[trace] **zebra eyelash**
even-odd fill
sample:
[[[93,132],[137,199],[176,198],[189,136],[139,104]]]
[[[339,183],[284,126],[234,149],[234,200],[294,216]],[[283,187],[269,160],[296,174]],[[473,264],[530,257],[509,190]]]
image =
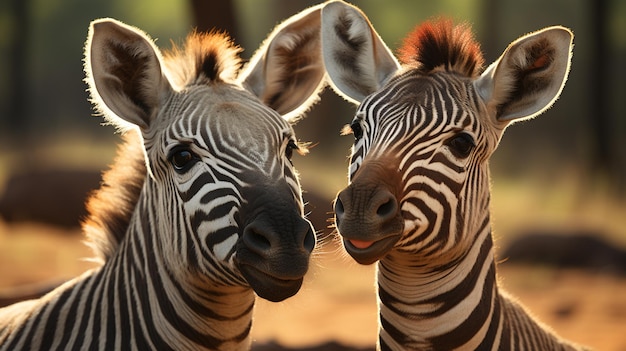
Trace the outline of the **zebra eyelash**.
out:
[[[287,159],[291,161],[294,149],[296,152],[300,149],[299,148],[296,141],[292,139],[290,139],[287,144],[285,150],[285,154],[287,158]]]
[[[353,131],[350,124],[345,124],[342,128],[340,132],[341,137],[342,136],[346,136],[354,133],[353,132]]]
[[[294,139],[289,139],[285,148],[285,155],[290,162],[294,151],[300,155],[303,156],[309,153],[310,143],[302,142],[298,141]]]
[[[365,112],[361,110],[357,111],[356,115],[350,124],[347,124],[342,127],[340,135],[344,136],[353,134],[355,138],[355,142],[362,138],[364,133],[362,122],[364,124]]]
[[[361,125],[361,123],[359,119],[355,119],[351,124],[348,124],[344,125],[341,131],[341,135],[343,136],[353,134],[355,139],[355,141],[357,141],[363,137],[363,129]]]

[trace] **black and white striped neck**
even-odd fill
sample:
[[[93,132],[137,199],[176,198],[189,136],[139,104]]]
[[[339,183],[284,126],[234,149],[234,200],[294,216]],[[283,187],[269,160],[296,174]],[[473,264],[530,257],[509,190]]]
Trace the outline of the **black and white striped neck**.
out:
[[[500,310],[499,306],[492,238],[490,228],[485,226],[468,252],[453,265],[441,266],[436,268],[427,262],[413,260],[405,253],[391,252],[378,263],[378,289],[380,309],[380,350],[415,350],[474,349],[483,342],[495,340],[498,329],[491,326],[500,324]]]

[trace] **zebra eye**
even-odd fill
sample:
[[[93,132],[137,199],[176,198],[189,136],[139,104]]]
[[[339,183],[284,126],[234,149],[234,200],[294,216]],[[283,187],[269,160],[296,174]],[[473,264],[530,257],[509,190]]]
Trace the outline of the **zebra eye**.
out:
[[[450,149],[455,156],[462,159],[467,158],[472,150],[475,147],[475,143],[473,139],[469,134],[465,133],[459,133],[447,141],[446,144]]]
[[[180,174],[187,172],[198,160],[198,158],[186,145],[182,145],[173,149],[168,157],[169,161],[173,166],[175,171]]]
[[[350,127],[355,138],[355,141],[361,139],[363,135],[363,131],[359,120],[355,119],[351,124]]]
[[[295,141],[290,139],[286,147],[285,154],[288,160],[291,161],[293,155],[293,151],[295,150],[299,150],[299,148]]]

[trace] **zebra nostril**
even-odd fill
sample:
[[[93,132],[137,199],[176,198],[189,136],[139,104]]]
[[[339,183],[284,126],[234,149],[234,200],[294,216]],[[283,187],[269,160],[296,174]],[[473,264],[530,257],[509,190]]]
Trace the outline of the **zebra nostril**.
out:
[[[379,195],[374,198],[379,201],[375,201],[373,199],[375,211],[377,218],[381,221],[385,221],[395,217],[398,209],[398,204],[396,198],[389,192],[386,191]],[[377,207],[376,204],[380,204]]]
[[[263,255],[271,249],[272,243],[269,237],[270,233],[266,232],[262,226],[258,226],[253,223],[245,227],[243,235],[243,240],[247,247],[251,250],[261,255]]]
[[[268,257],[278,251],[297,245],[298,250],[303,250],[308,253],[312,252],[316,244],[316,239],[315,234],[309,221],[299,217],[297,221],[293,223],[292,230],[282,231],[267,224],[263,221],[257,220],[247,225],[244,230],[242,238],[243,242],[250,250],[263,257]]]
[[[334,208],[334,209],[336,220],[336,224],[338,225],[340,221],[344,214],[344,207],[342,202],[339,196],[338,195],[335,201]]]
[[[395,215],[396,209],[397,208],[395,199],[391,198],[386,202],[384,203],[377,209],[376,214],[380,217],[386,217],[390,215]]]
[[[310,225],[308,225],[307,233],[305,235],[304,241],[303,245],[306,252],[312,252],[315,247],[316,243],[316,239],[315,234]]]

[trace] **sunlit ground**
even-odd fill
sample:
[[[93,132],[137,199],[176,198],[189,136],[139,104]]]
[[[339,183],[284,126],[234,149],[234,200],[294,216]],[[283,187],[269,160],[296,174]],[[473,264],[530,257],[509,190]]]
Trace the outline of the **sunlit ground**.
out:
[[[290,346],[312,345],[334,340],[358,346],[369,346],[375,344],[377,329],[377,317],[373,267],[359,266],[346,257],[337,245],[325,245],[316,256],[303,288],[297,296],[279,304],[258,301],[253,331],[255,342],[275,340]],[[541,267],[520,266],[505,262],[499,266],[500,283],[521,301],[537,316],[563,337],[592,347],[597,350],[626,350],[626,279],[611,275]],[[594,186],[592,191],[581,192],[583,179],[569,173],[550,183],[533,179],[515,180],[503,179],[494,174],[492,194],[493,221],[498,246],[503,248],[516,236],[530,228],[547,228],[562,231],[585,228],[618,245],[626,246],[626,204],[612,199],[602,185]],[[81,259],[92,256],[90,250],[82,244],[80,233],[34,224],[7,224],[0,221],[0,290],[32,284],[52,284],[77,275],[94,265]],[[323,157],[316,158],[313,151],[306,159],[298,158],[294,161],[302,174],[303,187],[310,192],[320,192],[329,198],[345,185],[345,169],[329,170]],[[109,162],[113,150],[90,141],[81,140],[81,147],[63,145],[37,152],[44,154],[61,152],[80,153],[64,161],[70,166],[89,163]],[[0,164],[5,165],[16,160],[15,154],[0,154]],[[6,178],[6,166],[0,169],[0,185]],[[97,158],[91,154],[79,155],[87,150],[100,150]]]
[[[254,341],[260,343],[274,340],[292,347],[318,344],[333,340],[356,346],[369,346],[376,342],[377,316],[373,266],[365,267],[356,265],[335,248],[329,248],[318,255],[300,293],[287,301],[276,304],[260,300],[257,305],[253,331]],[[504,263],[500,267],[500,280],[503,286],[520,300],[537,316],[564,337],[593,347],[597,350],[626,350],[626,335],[623,331],[626,320],[626,279],[617,277],[570,270],[556,270],[544,267],[523,267]],[[52,284],[79,274],[94,265],[80,259],[91,255],[90,250],[81,244],[78,232],[72,235],[49,228],[36,225],[7,226],[3,224],[0,228],[0,292],[12,287],[36,284]]]

